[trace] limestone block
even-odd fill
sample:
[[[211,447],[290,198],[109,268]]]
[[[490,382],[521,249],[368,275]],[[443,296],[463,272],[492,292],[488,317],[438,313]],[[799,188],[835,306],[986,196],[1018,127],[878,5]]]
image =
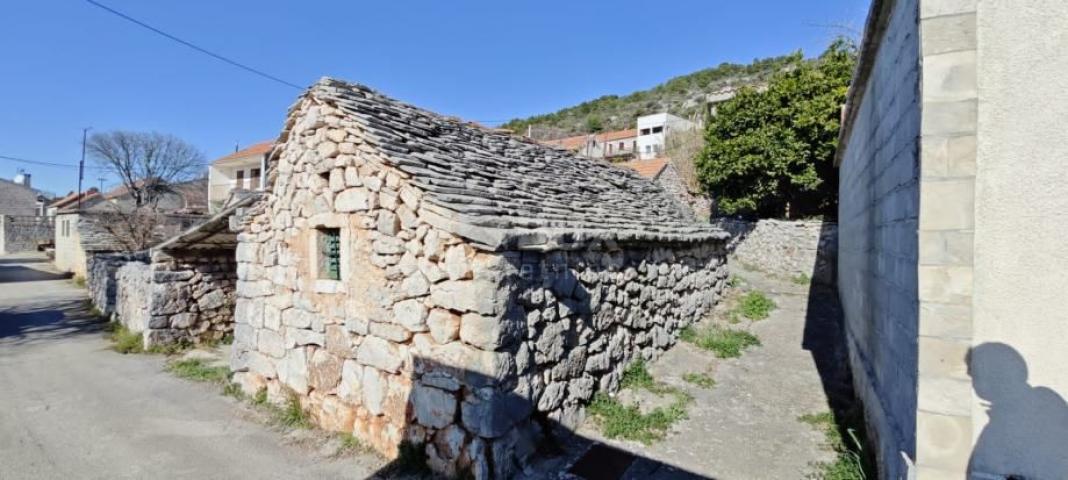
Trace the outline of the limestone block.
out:
[[[430,282],[419,272],[412,272],[411,275],[402,282],[400,292],[405,298],[420,297],[428,294],[430,290]]]
[[[197,303],[201,311],[222,307],[226,301],[226,297],[224,291],[220,289],[215,289],[205,293],[197,302]]]
[[[440,429],[452,424],[456,414],[457,401],[453,393],[427,386],[416,384],[411,393],[413,410],[417,421],[424,426]]]
[[[287,348],[309,345],[324,346],[325,342],[325,334],[306,329],[289,327],[284,327],[284,339]]]
[[[403,359],[395,346],[386,340],[376,337],[371,336],[364,339],[357,351],[357,355],[356,359],[358,363],[374,367],[383,371],[391,373],[398,373],[403,362]]]
[[[363,375],[362,389],[363,397],[363,406],[373,415],[380,415],[384,413],[383,407],[385,400],[388,387],[381,373],[374,368],[363,368]]]
[[[369,335],[396,343],[400,343],[408,341],[412,336],[412,332],[401,325],[397,323],[370,322]]]
[[[446,344],[458,338],[461,320],[460,316],[447,310],[441,309],[432,309],[428,316],[426,322],[434,341],[440,344]]]
[[[274,358],[281,358],[285,355],[286,349],[282,337],[279,333],[269,330],[263,330],[258,333],[258,350]]]
[[[306,354],[303,348],[296,348],[286,352],[285,356],[279,364],[277,373],[280,381],[298,394],[303,395],[307,394],[308,390],[308,363]]]
[[[503,393],[491,388],[479,388],[465,398],[462,405],[462,421],[465,428],[469,431],[484,438],[495,438],[507,433],[512,426],[528,417],[533,410],[533,405],[525,399],[510,393]]]
[[[470,263],[467,258],[466,248],[462,245],[457,245],[449,248],[445,253],[444,260],[444,269],[451,280],[460,280],[470,278],[473,276]]]
[[[465,281],[454,281],[450,280],[435,284],[431,290],[431,300],[433,304],[445,308],[458,311],[470,311],[490,315],[494,314],[496,309],[494,299],[497,286],[488,282],[475,280]]]
[[[341,380],[342,360],[336,356],[323,349],[318,349],[312,354],[308,372],[308,382],[310,387],[319,391],[329,391],[335,389]]]
[[[423,304],[421,300],[415,299],[411,299],[398,302],[393,309],[395,322],[412,332],[418,332],[427,331],[428,327],[426,322],[427,314],[427,309]]]
[[[392,212],[382,210],[384,211],[379,211],[377,223],[377,230],[386,235],[395,235],[400,229],[400,224],[397,215]]]
[[[462,341],[484,350],[496,350],[514,344],[524,332],[522,328],[522,324],[509,317],[501,318],[473,313],[467,313],[462,316],[459,334]]]
[[[362,394],[363,374],[364,367],[360,365],[354,360],[345,360],[343,363],[340,380],[337,393],[343,400],[353,403],[358,403],[362,401]]]
[[[364,188],[349,188],[337,194],[334,200],[334,209],[338,212],[344,213],[362,211],[366,211],[374,208],[377,203],[374,196]]]

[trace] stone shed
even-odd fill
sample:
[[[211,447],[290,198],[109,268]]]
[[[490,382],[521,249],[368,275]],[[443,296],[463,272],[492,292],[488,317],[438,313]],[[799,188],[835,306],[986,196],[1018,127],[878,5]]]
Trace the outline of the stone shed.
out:
[[[249,394],[265,388],[272,402],[294,395],[320,426],[348,432],[390,457],[402,442],[419,445],[433,469],[446,473],[469,471],[479,478],[508,478],[532,454],[539,440],[575,426],[594,392],[617,390],[622,371],[632,359],[654,357],[675,343],[679,330],[705,315],[717,300],[725,282],[725,233],[711,226],[694,223],[667,191],[631,171],[589,160],[431,113],[386,97],[362,86],[325,78],[306,91],[293,106],[268,161],[266,192],[238,235],[236,324],[232,364],[236,380]]]
[[[118,320],[133,332],[142,332],[146,347],[178,342],[198,343],[219,341],[232,333],[237,271],[235,252],[237,242],[235,228],[239,225],[242,211],[256,201],[256,197],[246,197],[205,221],[163,242],[141,256],[113,256],[114,260],[99,267],[112,269],[115,287],[113,311]]]

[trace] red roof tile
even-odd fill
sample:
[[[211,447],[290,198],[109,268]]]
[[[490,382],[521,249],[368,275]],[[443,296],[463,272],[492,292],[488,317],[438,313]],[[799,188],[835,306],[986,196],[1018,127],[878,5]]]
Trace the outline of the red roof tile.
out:
[[[257,143],[246,148],[212,161],[213,164],[232,159],[246,157],[259,154],[261,155],[270,151],[274,143],[273,141],[266,141]]]
[[[635,160],[619,164],[620,166],[631,169],[635,171],[644,178],[653,179],[657,177],[670,161],[669,157],[660,157],[647,160]]]

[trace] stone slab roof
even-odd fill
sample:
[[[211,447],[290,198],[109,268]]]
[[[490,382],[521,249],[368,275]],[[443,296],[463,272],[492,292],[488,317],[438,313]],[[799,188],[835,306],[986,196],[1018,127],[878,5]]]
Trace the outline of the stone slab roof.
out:
[[[392,99],[364,86],[326,78],[311,86],[304,96],[335,106],[364,130],[364,140],[380,153],[384,163],[410,176],[409,182],[424,191],[423,214],[428,214],[428,222],[492,250],[515,249],[543,250],[577,248],[596,240],[623,242],[698,242],[727,239],[728,234],[710,225],[697,223],[665,190],[630,170],[614,166],[606,162],[586,159],[515,136],[490,131]],[[273,166],[281,149],[276,149],[271,160]],[[278,144],[285,142],[288,132],[283,132]]]
[[[168,239],[153,247],[152,251],[201,250],[232,249],[236,248],[237,242],[237,233],[232,227],[231,216],[240,215],[242,209],[248,208],[259,199],[259,195],[248,195],[234,202],[205,221],[186,230]]]

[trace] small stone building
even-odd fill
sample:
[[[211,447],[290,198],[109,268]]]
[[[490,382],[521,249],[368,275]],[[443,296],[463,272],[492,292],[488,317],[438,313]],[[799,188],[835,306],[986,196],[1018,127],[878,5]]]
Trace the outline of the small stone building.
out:
[[[675,343],[679,331],[710,311],[725,284],[725,232],[693,222],[666,191],[633,172],[449,119],[385,97],[365,87],[324,78],[297,100],[268,160],[266,193],[238,236],[236,324],[232,363],[236,381],[250,394],[265,388],[272,402],[294,395],[320,426],[349,432],[386,455],[395,455],[402,441],[421,446],[434,470],[447,473],[469,471],[479,478],[508,478],[533,453],[540,438],[577,425],[585,405],[597,391],[614,391],[629,361],[654,357]]]

